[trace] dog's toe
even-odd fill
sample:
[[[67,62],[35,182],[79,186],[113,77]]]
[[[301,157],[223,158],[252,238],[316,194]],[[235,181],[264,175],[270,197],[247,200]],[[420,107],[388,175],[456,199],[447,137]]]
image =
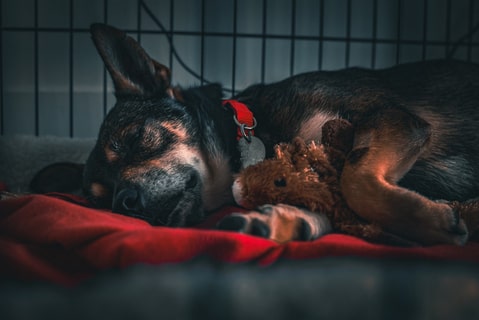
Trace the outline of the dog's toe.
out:
[[[231,215],[222,219],[217,223],[216,228],[221,230],[232,231],[242,232],[246,230],[247,224],[247,220],[243,217],[239,215]]]
[[[298,233],[298,240],[303,241],[308,241],[313,240],[314,236],[313,238],[312,230],[310,225],[306,220],[302,219],[300,219],[300,221]]]
[[[264,222],[256,218],[248,217],[238,214],[233,214],[224,218],[217,223],[216,228],[222,230],[239,232],[249,234],[256,236],[265,238],[269,238],[271,231],[268,225]]]
[[[467,235],[468,233],[467,227],[466,226],[463,220],[461,219],[458,224],[454,225],[451,226],[448,230],[448,232],[458,235]]]
[[[446,228],[446,231],[452,243],[458,245],[463,245],[467,242],[468,238],[468,229],[463,219],[461,219],[459,212],[453,209],[450,215],[449,223]]]
[[[261,221],[256,219],[252,219],[251,225],[250,228],[250,234],[261,237],[265,238],[269,238],[270,234],[270,229],[268,225]]]
[[[464,245],[468,239],[468,229],[463,219],[461,219],[460,215],[447,201],[436,201],[435,211],[431,213],[431,212],[424,216],[430,220],[423,220],[424,223],[419,237],[416,237],[419,242],[427,245],[438,244],[443,244]]]
[[[450,227],[448,231],[453,244],[458,245],[465,245],[467,241],[469,236],[467,227],[464,221],[465,220],[459,219],[457,224]]]

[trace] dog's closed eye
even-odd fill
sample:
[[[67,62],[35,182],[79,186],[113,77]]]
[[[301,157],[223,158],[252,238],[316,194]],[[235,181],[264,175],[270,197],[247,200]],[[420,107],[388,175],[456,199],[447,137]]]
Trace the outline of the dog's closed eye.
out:
[[[121,151],[121,146],[119,142],[117,141],[111,141],[108,146],[109,149],[113,152],[117,153]]]
[[[121,150],[121,147],[119,143],[115,141],[110,141],[106,146],[104,149],[104,151],[107,161],[110,162],[110,163],[115,161],[118,160],[118,155]]]

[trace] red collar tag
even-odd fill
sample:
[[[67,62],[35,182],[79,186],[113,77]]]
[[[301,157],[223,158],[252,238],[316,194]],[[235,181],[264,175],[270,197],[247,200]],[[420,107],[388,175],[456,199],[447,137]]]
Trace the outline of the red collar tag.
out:
[[[237,141],[244,137],[245,139],[249,141],[251,136],[254,136],[254,130],[253,130],[256,126],[256,120],[253,116],[253,114],[249,108],[245,104],[240,102],[236,100],[223,100],[222,105],[231,108],[234,112],[234,122],[238,125],[237,134]]]

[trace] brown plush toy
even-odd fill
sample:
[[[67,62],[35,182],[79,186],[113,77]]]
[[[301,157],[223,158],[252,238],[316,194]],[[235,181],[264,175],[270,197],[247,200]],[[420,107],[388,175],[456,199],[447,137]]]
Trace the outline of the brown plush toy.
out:
[[[282,203],[305,208],[313,212],[320,212],[326,214],[332,225],[334,231],[360,237],[369,241],[401,245],[414,245],[414,243],[387,232],[374,223],[369,223],[354,213],[347,205],[341,194],[339,183],[341,173],[347,154],[352,149],[353,135],[353,127],[347,120],[335,119],[326,123],[323,127],[321,145],[314,142],[306,143],[300,138],[296,138],[291,144],[280,144],[275,147],[275,157],[245,168],[236,178],[233,188],[233,193],[238,204],[248,209],[254,209],[263,204],[277,204]],[[463,211],[461,203],[452,204],[456,210]],[[479,217],[479,213],[473,216]]]

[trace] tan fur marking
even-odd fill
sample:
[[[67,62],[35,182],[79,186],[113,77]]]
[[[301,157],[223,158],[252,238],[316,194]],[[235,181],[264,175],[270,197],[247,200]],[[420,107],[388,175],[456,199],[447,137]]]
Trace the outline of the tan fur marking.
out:
[[[188,146],[185,144],[179,143],[169,152],[162,157],[158,159],[154,159],[146,161],[143,165],[150,167],[156,167],[164,169],[168,171],[170,169],[176,164],[187,164],[197,167],[195,163],[197,159],[201,158],[201,153],[197,150]]]
[[[144,136],[141,142],[144,147],[149,148],[154,148],[162,143],[163,138],[159,129],[153,124],[149,124],[144,127]],[[185,128],[178,122],[165,122],[160,124],[162,128],[166,130],[176,137],[180,143],[185,142],[188,138],[188,134]]]
[[[176,87],[171,87],[167,89],[167,94],[172,98],[180,102],[185,102],[181,92],[181,89]]]
[[[298,228],[298,220],[296,216],[287,210],[282,210],[285,208],[278,208],[279,210],[278,214],[271,215],[270,220],[270,227],[271,233],[270,238],[275,241],[279,243],[283,243],[288,242],[296,238],[296,231]]]
[[[420,154],[404,135],[386,128],[378,134],[378,130],[371,130],[368,134],[369,151],[356,163],[346,162],[341,178],[341,189],[348,204],[358,215],[369,221],[377,223],[389,231],[393,232],[412,240],[427,244],[447,243],[456,244],[463,244],[467,234],[457,234],[445,232],[453,224],[454,215],[449,205],[439,202],[432,201],[413,191],[399,187],[396,183],[402,176],[414,163]],[[464,222],[460,220],[456,228],[463,228]],[[361,136],[356,136],[356,142],[363,143]]]
[[[185,141],[188,137],[187,131],[186,130],[180,123],[170,122],[168,123],[163,123],[162,126],[163,127],[171,133],[178,137],[180,141],[181,142]]]
[[[107,196],[109,192],[108,191],[102,184],[98,183],[92,183],[90,188],[91,192],[92,195],[96,197],[103,197]]]
[[[337,118],[339,117],[335,114],[328,114],[320,112],[309,119],[302,125],[299,135],[301,137],[306,141],[311,140],[321,141],[322,131],[321,129],[324,124],[330,120]]]
[[[181,102],[185,102],[185,100],[183,96],[180,88],[173,88],[173,92],[175,99]]]
[[[204,177],[206,173],[206,169],[200,153],[195,149],[181,143],[176,145],[173,149],[164,156],[159,158],[148,160],[132,167],[129,167],[124,170],[122,174],[122,178],[131,181],[137,181],[138,177],[154,169],[161,169],[168,173],[173,173],[176,165],[180,164],[185,165],[190,165],[193,167],[197,168],[201,176]]]
[[[118,157],[117,153],[112,150],[111,149],[108,145],[104,148],[104,151],[107,161],[111,163],[112,162],[116,161],[118,158]]]

